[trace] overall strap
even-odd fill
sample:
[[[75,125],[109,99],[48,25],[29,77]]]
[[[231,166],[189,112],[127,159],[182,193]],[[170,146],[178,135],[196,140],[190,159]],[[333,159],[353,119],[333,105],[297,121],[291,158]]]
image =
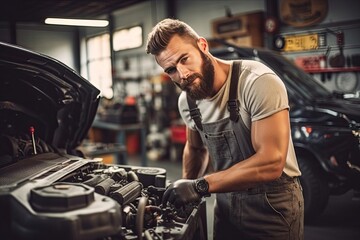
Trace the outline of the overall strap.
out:
[[[239,78],[240,76],[241,61],[234,61],[232,70],[231,83],[229,92],[228,109],[230,113],[230,119],[233,123],[234,129],[235,135],[236,133],[238,139],[242,139],[239,142],[240,151],[242,155],[242,159],[246,159],[253,155],[255,152],[252,145],[251,139],[251,135],[250,131],[246,126],[243,121],[240,117],[240,113],[239,106],[240,108],[240,103],[237,96]]]
[[[190,98],[188,94],[186,94],[187,96],[187,100],[189,107],[190,115],[191,119],[193,119],[196,125],[197,129],[202,130],[203,130],[202,124],[201,121],[201,114],[199,109],[197,105],[194,100]]]
[[[230,114],[230,120],[236,122],[238,121],[240,115],[239,110],[239,106],[240,104],[238,99],[237,98],[238,83],[239,77],[239,71],[241,66],[241,62],[239,61],[235,61],[233,62],[231,80],[229,94],[228,106],[228,110]]]
[[[238,81],[239,77],[239,71],[241,66],[241,62],[239,61],[234,61],[233,63],[230,87],[228,105],[228,110],[230,114],[230,120],[237,122],[239,118],[240,114],[239,113],[239,101],[237,98]],[[196,126],[199,130],[203,130],[201,119],[201,113],[194,100],[189,97],[187,93],[187,100],[189,107],[190,115],[191,119],[193,119],[196,125]]]

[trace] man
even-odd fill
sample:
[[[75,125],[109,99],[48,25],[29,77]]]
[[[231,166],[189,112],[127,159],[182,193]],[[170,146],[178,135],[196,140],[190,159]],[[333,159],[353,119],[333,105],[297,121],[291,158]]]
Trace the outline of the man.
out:
[[[180,113],[187,126],[187,137],[183,157],[183,178],[172,183],[164,193],[163,204],[172,204],[179,207],[192,202],[196,202],[212,193],[216,193],[216,201],[214,235],[216,239],[303,239],[303,199],[301,187],[298,180],[300,173],[293,147],[290,131],[288,98],[284,84],[273,71],[261,63],[249,60],[235,61],[225,61],[210,55],[208,42],[197,34],[190,26],[180,20],[164,19],[158,23],[148,35],[147,52],[155,56],[156,61],[170,77],[174,83],[182,89],[178,104]],[[209,155],[215,171],[202,176]]]

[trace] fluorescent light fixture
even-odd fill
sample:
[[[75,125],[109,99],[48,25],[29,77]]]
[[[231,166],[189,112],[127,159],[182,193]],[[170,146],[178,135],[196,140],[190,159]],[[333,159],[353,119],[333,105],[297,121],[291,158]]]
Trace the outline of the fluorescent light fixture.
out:
[[[74,19],[56,18],[46,18],[45,21],[46,24],[62,25],[79,26],[99,27],[105,27],[110,23],[106,20],[98,20],[80,19]]]

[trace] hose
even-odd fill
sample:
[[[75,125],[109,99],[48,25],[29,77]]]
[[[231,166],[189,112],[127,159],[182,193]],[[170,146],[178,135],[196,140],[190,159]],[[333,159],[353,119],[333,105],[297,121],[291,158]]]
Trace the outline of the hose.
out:
[[[136,217],[136,227],[137,235],[139,240],[142,240],[142,237],[144,222],[145,209],[148,199],[148,198],[144,196],[140,198],[138,205],[138,209]]]

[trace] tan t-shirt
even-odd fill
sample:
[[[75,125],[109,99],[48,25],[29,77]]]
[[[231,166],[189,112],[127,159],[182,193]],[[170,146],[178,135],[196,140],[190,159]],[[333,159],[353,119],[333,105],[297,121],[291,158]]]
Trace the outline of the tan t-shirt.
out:
[[[289,109],[288,98],[285,86],[281,79],[269,68],[260,62],[251,60],[241,60],[240,77],[238,87],[238,96],[240,103],[240,115],[247,128],[251,130],[251,123],[269,116],[284,109]],[[232,67],[232,63],[226,82],[215,96],[209,99],[200,100],[196,102],[201,113],[203,123],[211,123],[229,117],[229,112],[227,109],[227,103],[229,96],[229,91]],[[290,134],[288,152],[284,171],[288,176],[300,176],[300,171],[297,162],[292,140]],[[178,105],[181,117],[189,128],[195,130],[195,124],[191,119],[189,112],[189,108],[184,91],[179,98]]]

